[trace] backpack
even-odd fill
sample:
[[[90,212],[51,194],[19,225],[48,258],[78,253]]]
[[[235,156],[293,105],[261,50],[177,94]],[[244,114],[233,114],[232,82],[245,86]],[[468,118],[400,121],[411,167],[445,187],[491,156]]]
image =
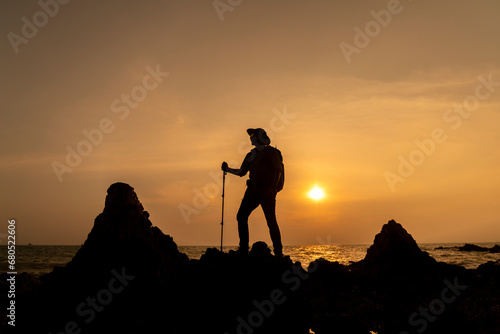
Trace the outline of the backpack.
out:
[[[279,159],[281,165],[280,176],[279,180],[277,184],[277,192],[281,191],[283,189],[285,177],[285,172],[284,168],[283,159],[281,152],[277,148],[269,146],[272,149]]]

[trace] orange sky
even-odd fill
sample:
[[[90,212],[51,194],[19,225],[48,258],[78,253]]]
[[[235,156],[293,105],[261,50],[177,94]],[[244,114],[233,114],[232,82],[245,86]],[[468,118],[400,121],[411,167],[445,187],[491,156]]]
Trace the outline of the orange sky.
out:
[[[3,107],[0,124],[1,215],[5,222],[0,244],[5,244],[7,219],[16,218],[18,243],[49,244],[82,244],[103,206],[107,187],[118,180],[132,184],[154,223],[181,245],[217,245],[220,241],[221,198],[220,163],[225,160],[237,168],[251,147],[245,129],[263,126],[284,156],[286,171],[285,189],[278,195],[278,220],[285,245],[329,243],[343,244],[370,243],[386,221],[396,219],[420,242],[494,242],[500,240],[499,196],[500,136],[500,43],[500,3],[493,1],[263,1],[177,1],[86,1],[46,6],[47,15],[37,1],[1,3],[1,25],[4,36],[1,52]],[[235,216],[245,188],[245,179],[230,175],[226,179],[225,245],[238,243]],[[250,240],[271,242],[260,207],[250,218]],[[326,198],[316,202],[306,196],[315,183],[325,190]],[[78,155],[67,160],[68,149]]]

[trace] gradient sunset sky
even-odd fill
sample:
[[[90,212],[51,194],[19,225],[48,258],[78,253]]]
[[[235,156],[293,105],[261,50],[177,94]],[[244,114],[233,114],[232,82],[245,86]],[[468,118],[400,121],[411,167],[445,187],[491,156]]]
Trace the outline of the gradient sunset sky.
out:
[[[220,241],[221,199],[221,161],[237,169],[251,146],[245,129],[262,126],[283,154],[286,171],[285,189],[278,194],[277,214],[284,245],[325,244],[369,244],[384,223],[394,218],[419,242],[500,242],[500,2],[495,0],[385,1],[228,1],[71,1],[66,3],[27,1],[3,1],[1,5],[2,48],[1,55],[3,104],[0,125],[1,216],[4,221],[0,244],[6,244],[7,219],[16,219],[18,244],[83,244],[96,216],[102,211],[107,188],[117,180],[133,186],[153,222],[180,245],[217,245]],[[246,177],[226,176],[225,245],[237,245],[236,213],[245,189]],[[250,216],[250,241],[271,241],[260,207]],[[324,190],[326,197],[315,202],[306,195],[316,184]]]

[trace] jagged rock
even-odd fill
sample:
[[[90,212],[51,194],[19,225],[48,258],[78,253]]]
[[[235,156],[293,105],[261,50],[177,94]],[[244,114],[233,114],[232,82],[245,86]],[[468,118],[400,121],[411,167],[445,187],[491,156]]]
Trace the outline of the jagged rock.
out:
[[[465,245],[458,248],[459,251],[473,251],[486,252],[490,250],[489,248],[483,247],[478,246],[473,244],[468,244],[466,243]]]
[[[376,265],[387,264],[388,266],[399,265],[413,265],[417,262],[426,262],[424,263],[434,262],[432,258],[425,252],[421,251],[413,237],[399,224],[393,220],[392,220],[383,226],[381,232],[376,235],[373,244],[369,248],[363,262],[365,265],[370,264],[378,264]]]
[[[25,313],[39,319],[44,326],[38,325],[37,330],[61,332],[68,322],[74,322],[77,329],[91,333],[110,331],[127,333],[135,330],[130,324],[146,326],[149,318],[156,313],[152,305],[159,302],[159,298],[169,293],[167,286],[188,262],[187,256],[179,252],[175,243],[171,237],[162,233],[160,229],[153,226],[132,187],[124,183],[114,183],[108,189],[103,212],[96,219],[92,229],[83,245],[68,265],[40,278],[43,283],[33,307]],[[34,324],[26,319],[25,324]],[[98,301],[92,302],[92,297]]]
[[[437,262],[426,253],[421,251],[415,241],[400,224],[390,220],[376,237],[364,260],[347,266],[322,260],[312,262],[316,268],[309,279],[309,299],[312,318],[312,328],[315,333],[368,333],[369,330],[381,334],[424,332],[429,334],[440,333],[495,333],[500,331],[500,261],[487,263],[474,270],[468,270],[462,267]]]
[[[158,228],[153,226],[149,218],[149,213],[145,211],[134,190],[130,185],[123,183],[115,183],[109,187],[105,201],[105,206],[103,212],[95,220],[94,226],[88,236],[86,241],[66,268],[66,272],[74,271],[78,275],[86,275],[92,272],[91,276],[108,273],[113,269],[117,270],[125,266],[128,271],[138,273],[158,283],[169,279],[174,272],[179,269],[181,265],[187,263],[188,259],[186,255],[179,252],[171,236],[166,235]],[[45,277],[41,279],[51,279]]]
[[[323,260],[314,262],[318,269],[311,274],[310,287],[310,300],[313,317],[313,330],[317,333],[341,333],[345,332],[368,333],[374,331],[381,333],[398,333],[406,331],[414,332],[407,320],[410,315],[440,295],[445,279],[452,279],[459,274],[466,278],[466,268],[438,263],[425,252],[421,251],[415,241],[399,223],[392,221],[382,227],[381,232],[376,235],[373,245],[369,248],[366,257],[362,261],[345,266]],[[451,313],[451,317],[444,322],[449,325],[455,324],[453,328],[462,325],[458,316]],[[436,333],[435,327],[428,333]]]

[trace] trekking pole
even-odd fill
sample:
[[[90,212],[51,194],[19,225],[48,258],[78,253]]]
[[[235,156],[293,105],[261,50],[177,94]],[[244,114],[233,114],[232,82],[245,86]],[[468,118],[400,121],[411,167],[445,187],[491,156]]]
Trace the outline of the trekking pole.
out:
[[[222,253],[223,250],[223,235],[224,209],[225,188],[225,177],[227,173],[226,171],[223,171],[223,180],[222,199],[222,209],[221,228],[221,245],[220,249]]]

